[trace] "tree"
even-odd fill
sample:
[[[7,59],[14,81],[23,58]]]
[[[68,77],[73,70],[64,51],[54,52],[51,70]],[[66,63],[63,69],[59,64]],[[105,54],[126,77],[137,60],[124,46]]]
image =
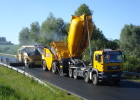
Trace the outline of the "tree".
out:
[[[125,53],[130,55],[133,56],[140,58],[140,51],[139,53],[140,47],[140,26],[138,26],[130,24],[131,25],[125,25],[123,29],[121,30],[120,39],[120,46],[121,48]]]
[[[0,45],[12,45],[14,44],[10,42],[12,41],[7,41],[5,37],[0,37]]]
[[[113,50],[119,49],[119,40],[115,39],[116,40],[107,40],[106,47],[107,48],[109,48]]]
[[[50,13],[46,20],[42,23],[41,30],[41,32],[39,42],[40,42],[46,45],[47,46],[49,46],[50,42],[54,41],[58,41],[63,39],[66,34],[66,31],[64,31],[64,28],[66,25],[62,19],[63,18],[55,18],[52,13]]]
[[[120,38],[120,47],[122,51],[123,51],[127,58],[127,60],[124,64],[124,70],[129,71],[137,72],[137,68],[140,68],[140,51],[139,53],[140,47],[140,26],[136,26],[136,25],[131,24],[129,25],[124,25],[124,26],[121,31]]]
[[[31,42],[37,42],[38,40],[39,35],[40,31],[40,26],[38,22],[34,22],[29,26],[31,27],[30,30],[29,38]]]
[[[3,53],[4,50],[1,48],[0,49],[0,53]]]
[[[30,31],[29,33],[29,28],[27,27],[23,28],[19,33],[19,41],[20,45],[25,45],[30,44],[29,35]]]
[[[93,11],[92,12],[86,4],[84,4],[80,5],[80,6],[77,10],[76,12],[75,10],[75,15],[79,16],[84,15],[82,14],[92,15]]]
[[[6,41],[6,38],[4,37],[0,37],[0,43],[1,41],[4,42]]]
[[[93,31],[91,39],[96,40],[100,39],[103,40],[108,40],[106,38],[100,29],[95,26],[97,25],[94,25]]]
[[[94,25],[93,32],[91,38],[91,40],[98,40],[98,39],[106,41],[107,40],[102,32],[99,28],[98,29],[94,23]],[[84,14],[91,15],[92,17],[93,11],[89,9],[89,8],[86,4],[82,4],[82,6],[81,4],[77,11],[75,11],[75,15],[78,15],[79,16]]]
[[[97,25],[94,25],[94,26],[91,38],[91,45],[94,52],[96,50],[102,48],[105,46],[101,43],[105,43],[106,40],[107,42],[107,40],[103,34],[102,35],[102,31],[100,31],[100,29],[95,26]],[[89,7],[85,4],[84,4],[80,5],[80,7],[75,11],[75,15],[79,16],[84,14],[91,15],[92,17],[93,11],[89,9]],[[89,61],[90,60],[89,57],[90,59],[89,54],[89,48],[88,48],[81,54],[83,55],[83,59]]]

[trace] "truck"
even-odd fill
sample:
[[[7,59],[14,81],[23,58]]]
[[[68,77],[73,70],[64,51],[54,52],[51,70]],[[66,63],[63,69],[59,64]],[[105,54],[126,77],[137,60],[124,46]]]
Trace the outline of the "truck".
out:
[[[55,41],[50,43],[51,48],[44,48],[44,50],[42,56],[42,66],[44,71],[48,70],[51,71],[56,74],[57,73],[58,73],[63,76],[66,75],[70,77],[71,78],[78,79],[79,77],[83,77],[86,83],[92,81],[94,85],[96,85],[100,82],[104,82],[106,81],[110,82],[119,83],[123,74],[123,67],[122,52],[119,50],[115,50],[107,49],[96,51],[92,54],[91,46],[90,42],[90,38],[92,34],[94,25],[93,26],[92,17],[85,14],[81,16],[76,16],[72,15],[69,31],[68,36],[68,40],[67,42],[61,41]],[[91,65],[88,65],[86,62],[82,60],[82,55],[81,57],[82,52],[89,46],[90,47],[90,51]]]
[[[74,78],[78,76],[80,76],[84,77],[85,82],[87,82],[87,83],[91,81],[92,81],[94,85],[98,85],[100,81],[101,82],[108,82],[112,84],[112,83],[117,84],[118,84],[123,77],[123,60],[124,62],[122,55],[122,51],[118,50],[106,49],[102,50],[96,51],[93,53],[93,61],[92,59],[93,65],[91,66],[87,66],[83,68],[79,67],[75,68],[77,69],[73,68],[77,71],[75,72],[74,73]],[[124,58],[125,60],[125,55]]]
[[[42,60],[41,57],[42,57],[40,52],[38,50],[36,46],[37,45],[24,45],[19,49],[18,49],[16,57],[17,60],[22,63],[27,67],[30,68],[35,66],[39,66],[37,65],[41,66],[42,62],[40,61]]]

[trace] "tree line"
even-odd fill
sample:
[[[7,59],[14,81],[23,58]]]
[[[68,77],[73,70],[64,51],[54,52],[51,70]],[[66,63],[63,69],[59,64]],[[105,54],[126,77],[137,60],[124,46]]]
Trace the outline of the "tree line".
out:
[[[55,41],[66,40],[69,29],[69,27],[70,23],[66,23],[62,18],[56,18],[51,12],[44,22],[43,22],[41,26],[37,21],[30,24],[30,28],[26,27],[23,28],[19,33],[19,41],[20,45],[31,44],[36,43],[34,42],[39,42],[47,46],[49,46],[49,43],[53,41]],[[112,49],[116,49],[118,46],[116,42],[118,41],[114,40],[108,40],[103,34],[101,30],[94,25],[94,29],[93,34],[91,38],[92,41],[93,39],[94,47],[97,49],[101,49],[105,47],[112,48]],[[91,15],[92,15],[93,11],[92,12],[86,4],[82,4],[74,13],[74,15],[76,15],[80,16],[84,14]],[[99,45],[100,42],[104,43],[104,45]]]
[[[106,38],[101,30],[95,25],[94,26],[93,32],[91,38],[91,43],[93,51],[97,50],[101,50],[107,48],[114,49],[112,50],[121,49],[126,56],[127,58],[127,60],[124,65],[124,69],[130,71],[137,71],[135,70],[139,67],[140,61],[140,51],[139,53],[140,47],[140,26],[136,26],[136,25],[131,24],[129,25],[124,25],[124,26],[121,31],[120,35],[120,39],[110,40]],[[19,41],[20,45],[31,44],[35,44],[33,43],[38,42],[44,44],[45,46],[49,46],[51,41],[58,41],[62,40],[63,41],[67,41],[67,36],[69,29],[69,27],[70,23],[66,23],[62,18],[56,18],[51,12],[44,22],[40,25],[39,24],[37,21],[30,24],[30,28],[26,27],[23,28],[19,33]],[[85,4],[81,4],[74,13],[74,15],[78,15],[79,16],[84,14],[91,15],[92,17],[93,11],[89,9],[89,7]],[[83,60],[89,61],[90,59],[89,54],[89,50],[88,48],[83,52],[82,57],[83,55]]]
[[[0,37],[0,45],[12,45],[14,44],[10,42],[12,41],[7,41],[5,37]]]

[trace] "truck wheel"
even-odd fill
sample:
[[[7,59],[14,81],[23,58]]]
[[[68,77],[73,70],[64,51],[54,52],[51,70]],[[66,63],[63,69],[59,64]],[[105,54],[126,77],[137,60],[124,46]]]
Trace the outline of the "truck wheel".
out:
[[[99,81],[97,75],[95,74],[93,74],[92,81],[94,85],[98,85]]]
[[[25,65],[25,67],[28,67],[27,62],[28,62],[26,58],[24,61]]]
[[[69,77],[72,78],[73,76],[73,70],[71,69],[69,69]]]
[[[89,81],[90,81],[88,76],[88,72],[87,72],[84,74],[84,78],[85,82],[89,83]]]
[[[26,67],[30,68],[31,66],[27,59],[25,59],[25,67]]]
[[[29,68],[31,68],[31,65],[29,64],[24,65]]]
[[[32,68],[33,66],[33,64],[32,63],[28,63],[27,66],[28,68]]]
[[[49,70],[48,69],[46,65],[46,61],[43,61],[43,70],[45,71]]]
[[[56,74],[56,70],[57,64],[56,62],[53,62],[52,67],[52,71],[55,75]]]
[[[73,74],[74,79],[78,79],[78,75],[76,69],[75,71],[74,69]]]

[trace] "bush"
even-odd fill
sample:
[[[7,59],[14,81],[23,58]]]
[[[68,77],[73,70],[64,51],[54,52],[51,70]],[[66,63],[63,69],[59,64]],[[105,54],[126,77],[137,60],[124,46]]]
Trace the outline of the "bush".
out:
[[[19,45],[0,45],[0,53],[15,54],[17,54],[17,50],[19,47]]]
[[[137,68],[140,67],[140,59],[133,56],[127,56],[127,60],[124,64],[124,70],[127,71],[133,72],[137,72]]]

